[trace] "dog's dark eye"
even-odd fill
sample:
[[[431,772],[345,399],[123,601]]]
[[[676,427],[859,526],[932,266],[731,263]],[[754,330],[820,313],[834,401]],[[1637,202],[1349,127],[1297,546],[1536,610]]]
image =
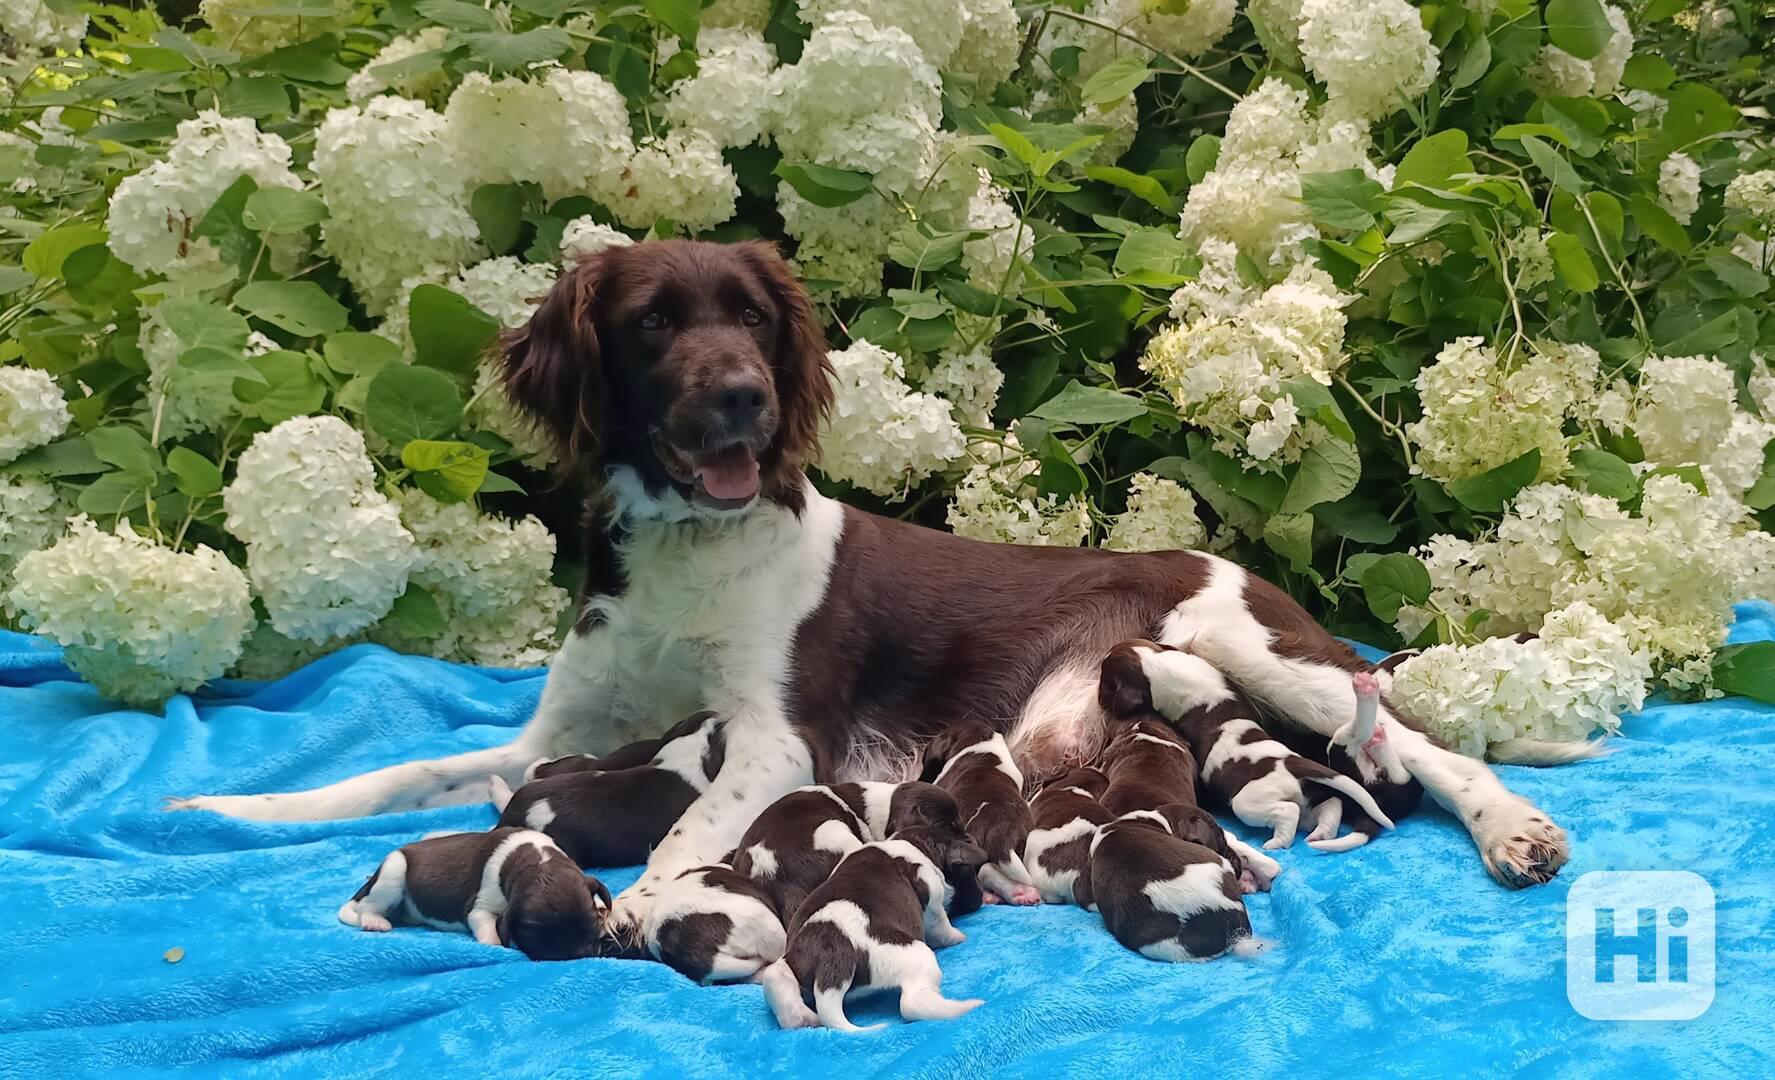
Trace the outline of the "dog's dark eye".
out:
[[[762,325],[765,321],[765,316],[760,310],[754,307],[748,307],[741,313],[741,322],[748,327],[756,327]]]
[[[642,314],[638,321],[638,325],[641,329],[651,331],[663,330],[667,324],[666,316],[657,311],[649,311]]]

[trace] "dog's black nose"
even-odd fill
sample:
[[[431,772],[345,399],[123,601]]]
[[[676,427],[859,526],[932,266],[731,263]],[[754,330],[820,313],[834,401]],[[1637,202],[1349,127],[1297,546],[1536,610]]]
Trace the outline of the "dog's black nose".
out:
[[[756,375],[736,374],[728,377],[713,388],[711,405],[729,434],[739,437],[750,432],[765,409],[768,401],[768,387]]]

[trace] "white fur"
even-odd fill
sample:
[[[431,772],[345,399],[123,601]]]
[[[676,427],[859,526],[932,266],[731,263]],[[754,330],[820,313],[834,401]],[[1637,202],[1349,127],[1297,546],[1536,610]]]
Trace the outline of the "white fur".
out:
[[[1046,673],[1028,697],[1011,732],[1008,749],[1015,760],[1025,763],[1033,773],[1054,774],[1095,759],[1104,742],[1105,720],[1096,695],[1099,681],[1098,658],[1092,658],[1090,664],[1067,663]]]
[[[865,808],[865,823],[871,840],[885,840],[887,836],[892,797],[897,785],[893,783],[877,782],[860,782]]]
[[[690,873],[676,879],[656,895],[644,942],[652,957],[664,960],[656,930],[673,918],[696,914],[725,914],[733,923],[727,939],[715,958],[710,973],[702,980],[707,984],[755,979],[764,968],[782,957],[786,946],[786,932],[773,911],[758,898],[707,884],[703,873]]]
[[[1074,902],[1074,887],[1079,874],[1079,870],[1048,871],[1041,866],[1040,857],[1044,852],[1084,836],[1094,834],[1097,826],[1085,818],[1076,818],[1057,827],[1031,831],[1026,843],[1024,861],[1034,885],[1045,903],[1066,904]]]
[[[1021,790],[1023,783],[1023,775],[1013,760],[1004,735],[995,732],[989,738],[959,749],[946,761],[933,782],[940,785],[953,767],[967,755],[985,753],[995,758],[995,768],[1009,778]]]
[[[778,873],[779,865],[775,853],[763,843],[757,843],[748,848],[746,852],[750,859],[751,867],[749,874],[754,879],[765,879],[773,877]]]
[[[1172,913],[1185,922],[1201,912],[1218,909],[1227,910],[1243,907],[1242,902],[1226,897],[1220,883],[1231,873],[1231,867],[1224,859],[1211,863],[1190,864],[1177,877],[1148,883],[1142,890],[1156,908]],[[1201,962],[1221,954],[1195,955],[1186,950],[1181,943],[1173,939],[1165,939],[1141,947],[1138,952],[1150,958],[1168,962]]]
[[[513,795],[513,789],[501,776],[494,774],[489,776],[488,782],[490,799],[496,812],[503,813]]]
[[[675,774],[681,778],[700,794],[708,789],[710,782],[704,770],[703,760],[713,738],[722,725],[718,718],[708,718],[695,731],[666,743],[652,762],[653,766]]]
[[[843,821],[829,819],[816,827],[812,839],[812,846],[814,850],[838,854],[842,857],[861,847],[865,841],[858,837],[852,826]]]
[[[525,815],[525,823],[528,828],[540,831],[545,830],[555,819],[557,815],[550,804],[549,800],[545,798],[537,801],[528,808]]]

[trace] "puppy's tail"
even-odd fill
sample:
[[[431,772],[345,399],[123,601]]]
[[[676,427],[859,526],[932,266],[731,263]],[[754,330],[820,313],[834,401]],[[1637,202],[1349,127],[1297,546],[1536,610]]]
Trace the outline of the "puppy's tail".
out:
[[[501,776],[494,774],[489,777],[489,795],[494,808],[498,812],[503,813],[513,796],[513,792],[510,786]]]
[[[844,985],[816,988],[814,992],[815,1013],[821,1025],[836,1030],[854,1033],[876,1030],[885,1027],[885,1023],[862,1027],[853,1024],[844,1012],[843,999],[849,988],[848,983]]]
[[[1564,764],[1609,755],[1616,750],[1603,739],[1580,742],[1560,742],[1530,739],[1510,739],[1490,744],[1486,751],[1486,760],[1499,763],[1545,766]]]
[[[999,864],[1009,878],[1018,884],[1033,886],[1034,880],[1022,858],[1019,852],[1013,848]]]
[[[1347,797],[1366,814],[1385,829],[1394,829],[1394,823],[1381,809],[1372,796],[1358,781],[1333,770],[1325,769],[1326,775],[1308,775],[1302,779],[1327,787]]]
[[[1315,850],[1331,853],[1338,853],[1352,850],[1367,843],[1370,838],[1368,833],[1354,829],[1340,837],[1328,839],[1307,839],[1308,846]]]

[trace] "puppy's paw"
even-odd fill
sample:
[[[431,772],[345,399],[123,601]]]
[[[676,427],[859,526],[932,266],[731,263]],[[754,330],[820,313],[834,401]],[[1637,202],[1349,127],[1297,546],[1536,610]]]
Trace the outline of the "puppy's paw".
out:
[[[1240,892],[1247,895],[1256,893],[1260,891],[1259,885],[1256,875],[1249,869],[1244,869],[1239,876]]]
[[[1512,797],[1510,801],[1484,808],[1476,820],[1471,820],[1473,836],[1489,873],[1507,888],[1517,889],[1549,882],[1570,858],[1569,842],[1563,830],[1527,801]]]
[[[162,811],[206,811],[230,817],[261,820],[276,820],[279,816],[270,797],[262,795],[200,795],[188,797],[167,797],[163,802]]]
[[[1283,850],[1292,846],[1292,838],[1286,841],[1280,839],[1272,836],[1270,839],[1264,842],[1263,846],[1264,850]]]
[[[1041,903],[1041,894],[1034,886],[1026,885],[1017,885],[1012,889],[1008,898],[1009,903],[1016,906],[1029,906]]]
[[[392,930],[392,923],[382,915],[366,913],[360,913],[359,926],[361,930],[372,932],[386,932]]]
[[[999,895],[992,891],[988,890],[983,890],[982,895],[982,901],[983,905],[997,905],[1005,902]]]
[[[948,948],[966,941],[966,934],[960,930],[950,926],[946,932],[940,928],[933,928],[927,936],[927,943],[934,949]]]

